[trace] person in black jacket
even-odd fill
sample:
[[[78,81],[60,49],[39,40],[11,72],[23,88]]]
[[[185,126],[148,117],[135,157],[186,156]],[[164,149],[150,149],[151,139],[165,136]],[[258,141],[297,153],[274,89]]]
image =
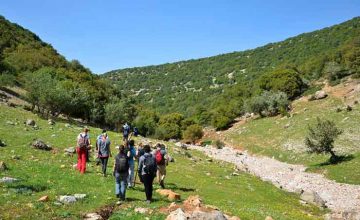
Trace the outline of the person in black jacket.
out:
[[[149,145],[145,145],[144,148],[144,155],[141,156],[139,160],[139,164],[138,171],[140,179],[140,180],[144,185],[146,197],[146,201],[147,203],[151,203],[152,197],[153,185],[153,181],[156,175],[157,168],[155,158],[151,153],[151,149]]]
[[[115,161],[114,165],[113,174],[115,178],[115,191],[116,195],[119,199],[119,204],[125,200],[126,189],[128,173],[129,166],[128,159],[125,152],[125,148],[124,145],[118,146],[119,148],[119,154],[115,157]]]

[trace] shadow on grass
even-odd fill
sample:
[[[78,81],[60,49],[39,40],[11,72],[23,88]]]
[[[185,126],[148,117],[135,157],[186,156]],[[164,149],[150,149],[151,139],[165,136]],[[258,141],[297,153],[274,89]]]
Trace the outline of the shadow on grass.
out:
[[[353,160],[356,157],[353,155],[340,155],[342,156],[338,156],[334,158],[330,158],[328,161],[318,164],[315,165],[315,167],[319,167],[331,165],[334,165],[349,161]]]
[[[28,184],[30,185],[24,184],[12,184],[7,186],[7,188],[14,190],[17,193],[21,194],[25,194],[35,192],[40,192],[44,191],[48,189],[48,187],[43,185],[37,184]]]
[[[192,188],[178,187],[176,184],[172,183],[167,183],[166,186],[167,189],[174,190],[179,190],[185,192],[191,192],[196,191],[194,190],[196,189]]]

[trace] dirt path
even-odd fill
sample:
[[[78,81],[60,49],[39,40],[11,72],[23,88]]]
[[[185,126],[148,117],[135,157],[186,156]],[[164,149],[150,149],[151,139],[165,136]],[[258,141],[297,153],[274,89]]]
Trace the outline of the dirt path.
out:
[[[333,181],[326,178],[321,174],[309,173],[305,172],[306,167],[301,165],[293,165],[282,162],[266,157],[252,156],[230,147],[226,147],[222,149],[218,149],[211,147],[203,147],[192,145],[188,145],[190,149],[198,150],[215,159],[224,161],[235,164],[239,169],[257,176],[264,181],[269,181],[279,188],[291,192],[301,194],[301,192],[307,192],[302,195],[311,194],[320,197],[328,208],[332,211],[332,219],[354,219],[360,219],[360,186],[356,185],[344,184]]]

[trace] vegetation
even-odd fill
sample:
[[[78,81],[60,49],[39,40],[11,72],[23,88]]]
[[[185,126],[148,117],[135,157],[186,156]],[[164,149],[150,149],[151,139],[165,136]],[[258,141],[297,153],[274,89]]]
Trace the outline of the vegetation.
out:
[[[341,134],[343,133],[343,131],[336,127],[335,123],[333,121],[327,120],[322,120],[319,118],[317,118],[317,124],[314,126],[309,126],[308,128],[309,132],[307,137],[305,139],[305,143],[308,148],[310,153],[318,153],[316,154],[326,153],[331,154],[330,162],[336,162],[337,157],[333,149],[334,147],[334,142],[337,137]]]
[[[201,126],[196,124],[193,124],[186,128],[186,129],[183,133],[183,139],[184,139],[192,143],[194,143],[202,138],[203,134],[203,130]]]

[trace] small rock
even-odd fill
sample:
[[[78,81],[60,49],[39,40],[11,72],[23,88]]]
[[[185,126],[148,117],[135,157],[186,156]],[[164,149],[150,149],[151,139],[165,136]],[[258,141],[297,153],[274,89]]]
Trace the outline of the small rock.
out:
[[[214,211],[207,212],[196,210],[192,213],[191,218],[192,219],[207,219],[226,220],[226,218],[223,213],[217,210],[212,210]]]
[[[34,120],[32,119],[27,119],[25,123],[27,126],[35,126],[36,124]]]
[[[52,134],[51,137],[56,137],[56,135],[54,134]]]
[[[11,121],[6,121],[6,124],[9,125],[15,125],[15,123]]]
[[[71,153],[75,153],[76,151],[77,150],[73,147],[70,147],[63,150],[66,152]]]
[[[348,110],[348,112],[353,110],[353,108],[349,105],[347,105],[346,110],[347,112]]]
[[[284,127],[285,129],[290,127],[290,126],[289,122],[288,124],[284,125]]]
[[[61,165],[60,168],[65,168],[66,166],[65,165]]]
[[[184,206],[196,207],[200,207],[202,205],[202,201],[199,196],[200,195],[196,195],[194,196],[190,196],[183,202]]]
[[[147,208],[138,207],[133,210],[137,213],[144,214],[149,212],[149,209]]]
[[[70,196],[64,195],[66,196],[60,196],[59,198],[59,202],[63,203],[64,204],[68,204],[77,202],[76,201],[76,200],[75,196]]]
[[[13,155],[11,158],[15,160],[20,160],[20,156],[18,155]]]
[[[326,98],[328,96],[326,92],[321,90],[322,91],[317,91],[314,96],[314,99],[317,100]]]
[[[83,219],[86,220],[101,220],[103,219],[102,216],[97,213],[87,213],[84,217]]]
[[[6,162],[0,161],[0,171],[2,172],[8,170],[8,168],[5,163]]]
[[[57,206],[59,206],[64,205],[62,203],[58,202],[54,202],[53,204]]]
[[[0,179],[0,183],[12,183],[20,180],[18,180],[18,179],[10,177],[4,177]]]
[[[167,220],[187,220],[189,216],[187,216],[181,208],[179,208],[169,214],[166,219]]]
[[[87,195],[85,194],[74,194],[74,196],[77,200],[81,200],[85,198]]]
[[[50,125],[54,125],[55,123],[55,121],[51,119],[48,119],[48,124]]]
[[[48,150],[46,151],[52,150],[52,147],[51,147],[47,145],[41,140],[35,140],[32,144],[33,147],[37,149],[44,150]]]
[[[214,162],[213,161],[211,158],[207,158],[206,161],[210,162]]]
[[[40,202],[46,202],[50,199],[49,198],[46,194],[46,196],[43,196],[39,199],[37,200]]]
[[[71,128],[71,125],[67,123],[64,125],[66,128]]]
[[[211,176],[211,175],[208,171],[206,174],[207,176]]]
[[[274,219],[270,216],[268,216],[264,219],[267,220],[272,220]]]
[[[231,178],[229,176],[225,176],[225,179],[230,180]]]
[[[4,147],[7,146],[5,142],[1,140],[0,141],[0,147]]]
[[[230,175],[235,176],[239,176],[240,174],[236,172],[234,172]]]
[[[326,207],[325,202],[316,192],[312,191],[304,191],[300,196],[301,199],[309,203],[320,206],[321,207]]]

